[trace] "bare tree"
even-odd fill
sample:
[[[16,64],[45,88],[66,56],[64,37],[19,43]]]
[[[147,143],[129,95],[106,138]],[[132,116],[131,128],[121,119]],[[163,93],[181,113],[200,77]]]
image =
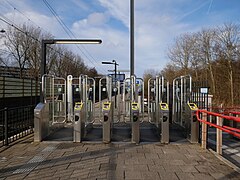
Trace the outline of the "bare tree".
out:
[[[173,64],[168,63],[165,68],[161,71],[161,73],[170,83],[177,77],[182,75],[181,69]]]
[[[176,39],[175,42],[174,46],[170,49],[169,48],[168,56],[170,60],[174,63],[174,65],[184,70],[184,74],[189,74],[189,69],[191,66],[191,62],[192,64],[194,56],[193,53],[194,45],[196,42],[196,40],[192,34],[183,34]]]
[[[41,42],[40,44],[41,39],[45,38],[49,38],[52,36],[49,34],[43,34],[41,30],[42,29],[31,27],[33,26],[28,26],[27,28],[27,32],[30,44],[29,45],[29,49],[27,52],[27,66],[29,69],[32,77],[38,79],[40,73],[41,59]],[[47,64],[49,64],[48,62]]]
[[[228,73],[229,83],[230,93],[231,105],[234,105],[234,78],[233,80],[234,74],[234,69],[233,65],[236,60],[237,62],[237,57],[238,51],[237,47],[239,47],[240,41],[240,27],[238,24],[228,23],[229,24],[224,24],[222,27],[218,27],[218,34],[217,38],[219,42],[219,49],[218,53],[222,58],[226,59],[228,67]]]
[[[25,68],[28,58],[27,51],[29,50],[30,46],[30,39],[27,34],[27,33],[25,34],[22,32],[12,27],[9,27],[5,34],[6,39],[4,42],[4,44],[9,52],[12,58],[14,64],[15,64],[19,67],[20,71],[20,73],[19,75],[21,79],[23,75],[23,69]],[[27,29],[27,28],[24,24],[22,27],[22,28],[25,33]]]
[[[22,25],[21,28],[9,27],[6,36],[4,43],[6,47],[7,51],[11,58],[14,65],[20,68],[20,77],[23,78],[23,69],[28,68],[30,73],[31,73],[32,77],[38,78],[40,74],[41,62],[41,39],[53,39],[52,35],[48,33],[42,33],[41,29],[30,26]],[[81,74],[89,74],[89,76],[94,76],[98,74],[95,68],[88,68],[84,63],[81,57],[75,54],[71,51],[67,49],[62,46],[51,45],[47,45],[46,50],[46,57],[47,63],[46,72],[50,74],[55,74],[56,76],[65,77],[70,74],[74,76],[78,76]],[[6,60],[1,59],[1,62],[6,65],[10,63]]]
[[[211,81],[212,83],[211,82],[212,93],[215,94],[216,90],[216,84],[214,76],[213,65],[213,63],[216,59],[216,50],[215,52],[216,46],[216,30],[214,29],[203,29],[203,30],[199,32],[197,37],[198,39],[198,46],[196,47],[198,50],[200,54],[199,58],[201,59],[202,67],[204,72],[206,72],[205,74],[206,75],[206,79],[208,79],[208,73],[209,71]],[[204,69],[207,69],[207,71],[204,71]]]

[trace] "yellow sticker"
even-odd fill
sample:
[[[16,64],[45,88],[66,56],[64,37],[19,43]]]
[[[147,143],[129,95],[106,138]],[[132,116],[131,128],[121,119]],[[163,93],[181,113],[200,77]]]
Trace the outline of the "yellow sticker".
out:
[[[132,103],[132,110],[138,110],[139,109],[138,104],[139,103]]]
[[[83,103],[81,102],[76,102],[74,108],[76,110],[81,110],[83,106]]]
[[[160,103],[159,106],[160,104],[160,109],[163,110],[169,110],[168,105],[167,103]]]
[[[103,102],[103,106],[102,109],[105,110],[110,110],[111,104],[111,102]]]
[[[194,103],[188,103],[189,108],[192,110],[198,110],[198,108],[196,104]]]

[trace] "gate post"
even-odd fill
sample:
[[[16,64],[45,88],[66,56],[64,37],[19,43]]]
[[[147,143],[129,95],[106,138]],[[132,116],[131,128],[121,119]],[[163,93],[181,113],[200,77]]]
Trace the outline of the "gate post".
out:
[[[222,155],[222,130],[221,130],[217,128],[217,133],[216,140],[217,144],[216,145],[216,150],[218,154]],[[217,117],[217,124],[218,126],[222,126],[223,119],[221,117]]]
[[[8,144],[8,108],[5,108],[4,111],[4,134],[5,138],[4,136],[5,139],[4,142],[5,140],[4,145],[7,146]]]
[[[202,148],[205,149],[206,149],[207,145],[207,124],[203,122],[202,123],[202,141],[201,145],[202,143]],[[204,121],[207,121],[207,114],[205,113],[201,115],[204,117],[202,117]]]

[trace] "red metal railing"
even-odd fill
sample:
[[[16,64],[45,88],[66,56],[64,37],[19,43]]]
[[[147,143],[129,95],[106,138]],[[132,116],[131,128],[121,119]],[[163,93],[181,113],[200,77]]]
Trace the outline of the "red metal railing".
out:
[[[202,124],[202,133],[201,131],[202,137],[201,144],[202,148],[206,149],[208,140],[207,135],[208,131],[207,130],[207,125],[211,126],[216,128],[216,150],[218,154],[222,154],[222,131],[223,131],[236,137],[240,138],[240,129],[223,125],[223,119],[228,120],[233,122],[233,121],[238,123],[240,122],[240,118],[238,117],[230,116],[226,115],[226,111],[220,112],[221,113],[210,112],[206,110],[199,110],[197,111],[196,112],[196,117]],[[216,123],[208,122],[208,116],[212,116],[216,117]],[[231,114],[238,115],[239,112],[235,112],[232,109]]]
[[[209,122],[205,119],[201,119],[200,117],[200,113],[205,113],[205,114],[213,116],[222,118],[228,120],[238,122],[240,122],[240,118],[239,117],[229,116],[217,113],[206,111],[208,110],[198,110],[196,113],[196,114],[198,121],[202,122],[203,123],[207,124],[223,131],[228,133],[232,135],[240,138],[240,129],[227,126],[219,125]],[[240,114],[240,112],[231,112],[231,114]]]

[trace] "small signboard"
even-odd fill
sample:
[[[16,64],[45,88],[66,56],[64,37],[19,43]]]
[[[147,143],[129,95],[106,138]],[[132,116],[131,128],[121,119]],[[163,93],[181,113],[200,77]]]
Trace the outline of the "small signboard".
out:
[[[201,88],[200,89],[200,93],[204,94],[208,94],[208,88],[207,87],[203,87]]]
[[[115,74],[108,74],[108,75],[112,76],[113,80],[114,83],[115,79],[119,81],[122,82],[123,82],[125,78],[125,74],[116,74],[116,78],[115,78]]]

